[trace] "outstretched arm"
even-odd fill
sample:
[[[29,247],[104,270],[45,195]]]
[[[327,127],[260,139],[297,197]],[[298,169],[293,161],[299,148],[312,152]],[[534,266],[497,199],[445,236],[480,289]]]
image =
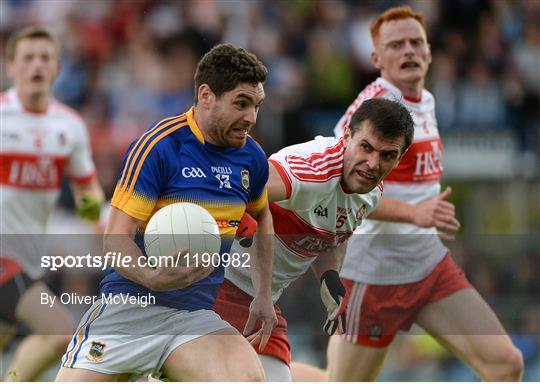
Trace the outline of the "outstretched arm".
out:
[[[456,232],[461,226],[455,215],[455,209],[454,205],[446,200],[450,195],[452,191],[448,186],[442,193],[430,199],[418,204],[411,204],[403,201],[383,197],[379,205],[369,216],[370,219],[398,222],[411,223],[421,227],[435,227],[440,230]]]

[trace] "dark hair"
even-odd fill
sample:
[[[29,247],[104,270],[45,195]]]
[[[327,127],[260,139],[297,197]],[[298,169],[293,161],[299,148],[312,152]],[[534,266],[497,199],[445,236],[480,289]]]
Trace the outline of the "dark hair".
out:
[[[32,26],[30,26],[20,30],[12,35],[8,40],[6,46],[6,56],[9,61],[11,61],[15,58],[16,48],[19,41],[26,39],[46,39],[53,43],[58,59],[59,55],[59,45],[57,41],[53,35],[50,31],[44,28]]]
[[[380,98],[365,100],[358,109],[354,113],[351,118],[349,125],[351,136],[360,129],[361,123],[367,120],[371,123],[375,132],[385,139],[394,140],[403,137],[404,141],[402,153],[411,145],[414,133],[414,122],[408,110],[400,102]]]
[[[197,103],[198,93],[199,87],[203,84],[207,84],[217,97],[233,89],[240,83],[262,83],[266,80],[268,72],[266,67],[254,54],[249,52],[242,48],[229,44],[220,44],[215,46],[208,52],[203,57],[198,64],[194,78],[195,82],[195,103]]]

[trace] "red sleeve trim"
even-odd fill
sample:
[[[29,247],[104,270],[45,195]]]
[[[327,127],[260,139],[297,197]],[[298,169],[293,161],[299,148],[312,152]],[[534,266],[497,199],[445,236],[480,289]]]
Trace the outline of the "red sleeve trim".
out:
[[[285,184],[286,190],[287,199],[291,198],[292,190],[292,184],[288,174],[287,173],[280,163],[272,159],[269,159],[269,162],[274,166],[281,178],[284,184]]]
[[[82,184],[87,184],[91,182],[96,176],[96,172],[94,170],[92,173],[86,176],[78,177],[80,176],[69,176],[70,181],[77,182],[75,183]]]

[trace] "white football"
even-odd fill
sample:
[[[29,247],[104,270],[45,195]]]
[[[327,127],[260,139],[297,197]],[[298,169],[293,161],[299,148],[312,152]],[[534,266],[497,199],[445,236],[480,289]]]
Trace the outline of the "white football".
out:
[[[179,249],[187,249],[192,261],[195,254],[201,255],[206,253],[212,255],[220,252],[221,242],[219,228],[215,220],[209,212],[201,206],[190,203],[183,202],[168,205],[157,211],[150,219],[145,230],[144,242],[147,256],[176,256]],[[178,265],[186,265],[189,261],[183,256]]]

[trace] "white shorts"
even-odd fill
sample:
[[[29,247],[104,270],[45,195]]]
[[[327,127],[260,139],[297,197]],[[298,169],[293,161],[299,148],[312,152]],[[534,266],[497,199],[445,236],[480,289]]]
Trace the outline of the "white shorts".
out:
[[[62,367],[80,368],[107,374],[131,373],[135,375],[158,374],[167,357],[179,346],[197,338],[219,330],[232,327],[211,310],[188,311],[154,305],[143,307],[136,304],[104,304],[98,299],[82,318],[77,330],[62,359]]]

